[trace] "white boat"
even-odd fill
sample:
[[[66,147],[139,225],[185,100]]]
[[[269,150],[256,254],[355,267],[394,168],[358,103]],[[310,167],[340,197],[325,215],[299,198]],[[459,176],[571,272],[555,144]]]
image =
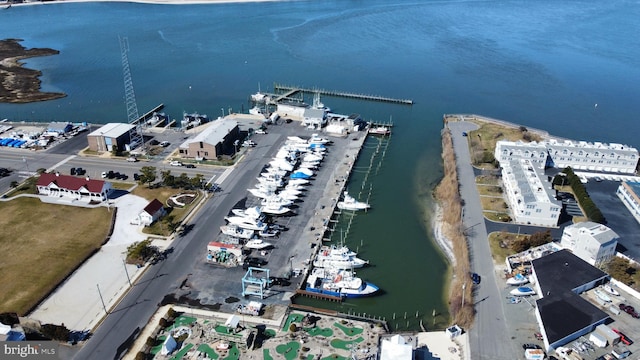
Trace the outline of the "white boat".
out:
[[[253,230],[261,231],[267,229],[267,224],[259,220],[255,221],[245,217],[237,216],[228,216],[224,218],[232,225],[246,229]]]
[[[340,209],[347,210],[354,210],[352,211],[369,209],[370,205],[367,203],[358,201],[354,198],[349,195],[347,191],[345,191],[343,201],[341,201],[337,203],[337,207]]]
[[[250,109],[249,110],[249,114],[256,115],[263,115],[263,112],[261,108],[257,106],[254,107]]]
[[[611,299],[603,290],[599,289],[594,289],[594,294],[601,300],[607,303],[611,302],[612,301]]]
[[[506,280],[507,285],[518,286],[525,284],[529,282],[529,279],[525,276],[519,273],[514,276]]]
[[[288,171],[292,171],[294,167],[295,166],[286,161],[281,159],[277,159],[279,160],[273,160],[269,162],[269,166],[270,165],[273,167],[281,169]]]
[[[327,268],[314,268],[311,274],[307,277],[306,291],[329,295],[337,297],[352,298],[362,297],[372,295],[380,289],[375,285],[363,280],[355,275],[352,271]]]
[[[283,215],[288,213],[292,210],[282,205],[272,205],[268,204],[262,208],[262,212],[269,214],[276,215]]]
[[[526,287],[519,287],[511,291],[510,294],[514,296],[525,296],[534,295],[537,293],[532,288],[528,287],[524,286]]]
[[[331,142],[329,139],[318,136],[320,135],[315,133],[314,132],[308,142],[310,144],[319,144],[323,145],[327,144]]]
[[[227,226],[222,226],[220,227],[221,231],[223,234],[239,238],[246,239],[250,239],[254,236],[255,232],[254,230],[251,230],[232,225],[225,225]]]
[[[294,184],[297,185],[305,185],[310,183],[310,181],[305,179],[289,179],[288,181],[288,185]]]
[[[379,127],[370,128],[368,131],[369,134],[376,135],[381,135],[385,136],[390,134],[390,132],[389,128],[382,126],[377,126]]]
[[[283,169],[272,167],[268,167],[263,174],[268,174],[276,176],[284,177],[287,175],[288,171]]]
[[[263,237],[269,238],[270,237],[274,237],[278,236],[280,232],[279,230],[267,228],[268,229],[263,230],[258,232],[258,236]]]
[[[246,217],[251,219],[256,220],[264,221],[264,216],[261,212],[260,208],[258,206],[254,206],[246,209],[232,209],[231,212],[236,216]]]
[[[251,249],[255,249],[260,250],[268,248],[273,246],[273,244],[264,241],[260,239],[254,239],[247,241],[244,245],[244,247]]]
[[[612,284],[608,283],[604,285],[603,284],[603,289],[608,293],[615,296],[620,296],[620,293],[616,290],[614,289]]]
[[[276,195],[286,200],[294,201],[298,199],[300,194],[296,194],[288,191],[282,190],[284,191],[281,191]]]
[[[366,261],[357,257],[355,252],[351,251],[345,246],[338,247],[334,246],[323,246],[320,250],[313,263],[314,267],[332,267],[343,270],[344,269],[349,269],[360,268],[369,263]]]
[[[281,194],[286,198],[286,195],[291,195],[298,196],[302,194],[303,192],[302,190],[290,188],[285,188],[278,193]]]
[[[262,200],[261,204],[264,206],[288,206],[293,204],[293,200],[286,199],[278,195],[274,195],[269,197]]]
[[[275,191],[271,191],[258,188],[251,188],[253,189],[248,189],[249,193],[251,193],[253,196],[264,199],[275,194]]]

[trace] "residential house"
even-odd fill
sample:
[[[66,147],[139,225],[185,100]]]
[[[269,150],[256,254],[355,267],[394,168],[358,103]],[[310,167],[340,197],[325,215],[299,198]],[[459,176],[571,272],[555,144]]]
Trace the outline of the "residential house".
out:
[[[166,211],[162,203],[158,200],[154,198],[138,215],[137,221],[131,223],[140,225],[149,226],[154,222],[166,215]]]

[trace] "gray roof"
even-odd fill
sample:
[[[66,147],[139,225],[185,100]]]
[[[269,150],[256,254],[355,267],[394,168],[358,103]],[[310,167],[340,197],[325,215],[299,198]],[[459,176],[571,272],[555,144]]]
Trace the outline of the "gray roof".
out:
[[[589,235],[601,244],[606,244],[619,238],[619,235],[611,229],[604,225],[598,223],[587,221],[589,222],[583,222],[571,225],[571,227],[579,230],[584,229],[588,231]]]
[[[234,120],[224,119],[220,119],[212,122],[209,126],[196,136],[192,139],[187,139],[184,143],[180,145],[180,148],[188,148],[191,143],[199,142],[203,142],[211,145],[215,145],[223,141],[226,135],[236,127],[238,126],[238,122]]]
[[[309,118],[314,118],[323,119],[326,112],[322,109],[308,108],[304,110],[303,116]]]
[[[124,123],[108,123],[96,130],[89,134],[88,136],[102,136],[112,138],[117,138],[126,133],[135,126],[130,124]]]

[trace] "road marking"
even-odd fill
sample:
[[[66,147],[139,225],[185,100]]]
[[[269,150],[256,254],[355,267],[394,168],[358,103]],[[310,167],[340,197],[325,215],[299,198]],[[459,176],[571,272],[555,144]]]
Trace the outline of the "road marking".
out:
[[[58,167],[64,164],[72,159],[76,157],[76,155],[72,155],[68,157],[59,162],[51,167],[52,168],[47,169],[47,172],[51,172],[51,171],[56,169]]]
[[[221,174],[218,178],[217,184],[221,185],[223,181],[227,178],[234,169],[233,167],[232,167],[225,170],[222,175]],[[214,180],[216,176],[214,174],[208,182],[209,184],[213,184],[213,180]]]

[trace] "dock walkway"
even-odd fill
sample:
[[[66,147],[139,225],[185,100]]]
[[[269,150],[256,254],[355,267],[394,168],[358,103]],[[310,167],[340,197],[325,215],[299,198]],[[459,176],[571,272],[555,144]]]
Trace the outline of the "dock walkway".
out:
[[[297,87],[279,84],[274,84],[274,91],[279,92],[286,91],[285,95],[279,95],[279,98],[289,97],[297,92],[310,93],[318,93],[322,95],[338,97],[342,97],[365,100],[385,102],[409,105],[413,105],[413,100],[409,99],[400,99],[375,95],[362,94],[331,90],[302,88],[303,87]]]

